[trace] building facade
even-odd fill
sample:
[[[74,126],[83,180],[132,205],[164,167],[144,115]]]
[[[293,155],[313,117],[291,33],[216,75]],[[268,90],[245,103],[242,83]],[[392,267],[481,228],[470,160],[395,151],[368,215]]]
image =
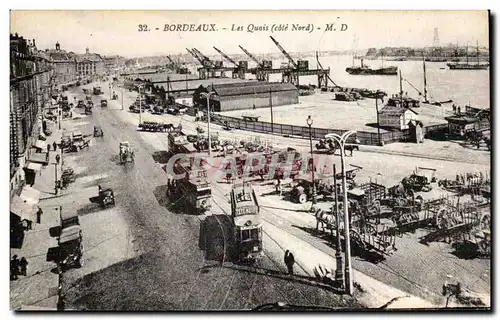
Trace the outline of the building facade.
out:
[[[409,125],[411,121],[418,121],[418,113],[410,108],[404,108],[396,106],[386,106],[380,110],[379,115],[379,124],[381,127],[394,128],[400,130],[405,130],[409,129]]]
[[[54,71],[55,80],[57,83],[62,85],[72,83],[77,81],[76,62],[76,56],[74,53],[61,50],[60,44],[57,42],[54,49],[47,49],[44,54],[48,55],[53,65]]]
[[[44,52],[40,52],[36,48],[35,41],[28,40],[15,34],[10,36],[10,159],[10,183],[11,197],[24,184],[25,178],[23,169],[27,162],[31,148],[36,142],[39,136],[41,128],[41,111],[48,100],[51,91],[54,85],[53,69],[50,61]]]
[[[98,54],[94,53],[90,53],[88,47],[85,54],[80,54],[76,55],[76,72],[80,78],[93,77],[91,76],[101,75],[105,73],[105,63],[103,58]]]

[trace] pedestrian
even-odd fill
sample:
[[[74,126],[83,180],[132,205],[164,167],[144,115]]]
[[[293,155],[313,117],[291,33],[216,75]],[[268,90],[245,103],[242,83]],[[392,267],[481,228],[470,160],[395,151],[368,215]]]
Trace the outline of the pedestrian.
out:
[[[57,165],[59,165],[60,160],[60,156],[58,153],[55,158]]]
[[[287,267],[288,273],[289,275],[293,275],[294,271],[293,270],[294,264],[295,262],[293,254],[288,250],[285,251],[284,261]]]
[[[19,262],[20,270],[20,274],[24,276],[27,276],[27,267],[28,263],[25,257],[22,257],[20,261]]]
[[[277,180],[276,189],[276,193],[280,196],[282,196],[282,190],[281,181],[279,177]]]
[[[47,153],[51,152],[50,151],[50,149],[51,145],[49,144],[47,144]]]
[[[10,263],[11,275],[11,280],[16,280],[18,279],[19,271],[19,263],[18,256],[16,255],[14,255]]]
[[[55,152],[57,148],[57,144],[54,140],[53,145],[53,149]]]
[[[26,220],[27,228],[25,229],[29,230],[32,230],[32,221],[30,220]]]
[[[43,211],[39,206],[37,213],[36,212],[37,216],[37,223],[40,224],[41,222],[41,217],[43,213]]]

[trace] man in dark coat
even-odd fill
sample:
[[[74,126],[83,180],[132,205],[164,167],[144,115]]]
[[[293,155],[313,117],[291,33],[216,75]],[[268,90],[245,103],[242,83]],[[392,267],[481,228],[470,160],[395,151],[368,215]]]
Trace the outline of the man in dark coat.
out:
[[[53,149],[55,152],[57,148],[57,144],[54,140],[53,145]]]
[[[43,210],[39,207],[38,211],[37,212],[37,223],[40,224],[41,222],[41,217],[43,213]]]
[[[25,257],[22,257],[19,263],[20,269],[20,274],[24,276],[28,275],[27,274],[27,267],[28,263]]]
[[[10,263],[11,275],[11,280],[16,280],[18,279],[19,271],[19,263],[18,256],[16,255],[14,255]]]
[[[285,253],[284,260],[285,264],[287,267],[288,273],[289,275],[293,275],[294,273],[293,267],[295,262],[293,254],[288,250],[286,250]]]

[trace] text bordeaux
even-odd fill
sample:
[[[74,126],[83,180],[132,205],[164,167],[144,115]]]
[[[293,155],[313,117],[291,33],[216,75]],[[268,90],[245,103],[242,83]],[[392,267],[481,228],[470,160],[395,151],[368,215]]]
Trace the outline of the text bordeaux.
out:
[[[171,31],[173,32],[178,31],[182,31],[187,32],[185,31],[194,32],[206,32],[217,31],[216,28],[216,24],[165,24],[164,27],[163,31]]]

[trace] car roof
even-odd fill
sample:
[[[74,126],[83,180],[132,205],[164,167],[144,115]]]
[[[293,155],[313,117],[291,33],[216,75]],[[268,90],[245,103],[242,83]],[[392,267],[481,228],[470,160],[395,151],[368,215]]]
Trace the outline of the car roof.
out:
[[[59,237],[59,242],[62,243],[72,241],[78,239],[80,235],[81,230],[80,226],[76,225],[70,227],[62,229],[61,233]]]

